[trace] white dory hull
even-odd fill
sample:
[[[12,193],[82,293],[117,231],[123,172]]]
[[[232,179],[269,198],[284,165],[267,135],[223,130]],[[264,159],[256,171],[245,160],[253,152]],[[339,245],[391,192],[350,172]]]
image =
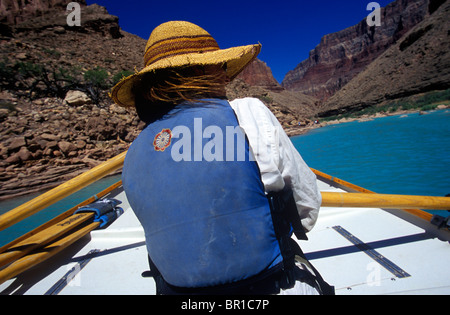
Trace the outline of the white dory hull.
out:
[[[377,208],[344,208],[322,207],[316,226],[308,235],[310,241],[298,241],[306,255],[328,283],[335,286],[337,295],[358,294],[450,294],[450,270],[447,265],[450,260],[450,232],[446,229],[440,229],[424,220],[400,210],[385,210]],[[143,229],[129,205],[120,186],[106,197],[120,200],[125,213],[106,229],[93,231],[57,255],[0,285],[0,294],[59,294],[63,295],[80,294],[123,294],[128,295],[155,294],[155,286],[153,278],[142,278],[141,273],[149,269]],[[321,191],[343,192],[337,185],[329,181],[317,180]]]

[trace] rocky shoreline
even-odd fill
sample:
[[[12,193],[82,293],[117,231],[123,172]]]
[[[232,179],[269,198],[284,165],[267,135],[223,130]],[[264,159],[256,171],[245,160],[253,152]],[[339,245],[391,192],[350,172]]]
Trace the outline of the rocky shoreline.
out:
[[[317,124],[309,125],[298,130],[293,129],[287,134],[291,137],[305,134],[311,130],[331,125],[335,125],[345,123],[356,121],[363,122],[374,120],[374,119],[392,116],[406,115],[414,113],[418,113],[421,115],[425,115],[429,112],[416,109],[411,110],[399,110],[392,112],[386,113],[388,112],[379,112],[375,114],[371,115],[364,115],[357,117],[348,118],[344,118],[326,121],[320,122],[320,120]],[[436,106],[436,110],[450,109],[450,105],[441,104]]]
[[[115,156],[126,150],[144,126],[135,115],[115,105],[102,108],[91,104],[85,104],[76,107],[68,105],[65,100],[54,98],[37,99],[31,102],[22,100],[9,96],[9,100],[17,104],[14,109],[0,118],[0,176],[0,200],[7,199],[51,188],[74,177],[106,160]]]
[[[19,99],[8,93],[2,92],[0,96],[0,104],[7,102],[13,105],[14,109],[0,109],[0,201],[50,189],[70,179],[127,150],[132,142],[144,127],[134,111],[128,111],[114,104],[101,107],[89,103],[82,95],[77,99],[71,99],[72,94],[64,100],[56,98],[46,98],[30,101],[26,99]],[[299,129],[292,125],[286,123],[284,114],[275,111],[289,136],[305,133],[307,129]]]
[[[416,109],[412,109],[410,110],[397,110],[393,112],[379,112],[375,114],[371,115],[363,115],[359,117],[345,118],[333,120],[328,121],[321,123],[321,126],[333,125],[337,124],[350,122],[355,121],[363,122],[372,120],[378,118],[386,117],[390,116],[407,115],[412,113],[427,114],[427,111]],[[448,105],[441,104],[436,106],[436,110],[448,109],[450,106]]]
[[[139,120],[134,112],[130,112],[115,105],[103,108],[90,104],[85,104],[75,107],[68,105],[66,100],[54,98],[48,98],[35,100],[30,103],[12,98],[17,105],[14,111],[5,116],[0,116],[0,154],[3,158],[0,162],[0,201],[52,188],[127,150],[132,141],[136,138],[144,126]],[[282,125],[289,137],[301,135],[311,130],[327,126],[355,121],[363,122],[386,116],[403,115],[420,112],[419,110],[402,110],[390,113],[381,112],[374,115],[365,115],[355,118],[344,118],[337,120],[313,123],[302,126]],[[450,105],[439,105],[436,109],[447,109]]]

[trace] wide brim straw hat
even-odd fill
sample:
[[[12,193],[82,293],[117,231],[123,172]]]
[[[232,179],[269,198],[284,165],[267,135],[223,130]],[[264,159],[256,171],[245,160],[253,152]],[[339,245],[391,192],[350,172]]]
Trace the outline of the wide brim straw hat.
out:
[[[235,47],[227,49],[220,49],[217,43],[211,35],[200,27],[189,22],[181,21],[171,21],[160,25],[153,30],[145,47],[144,62],[145,67],[140,71],[123,79],[113,87],[110,95],[116,104],[125,107],[130,107],[135,105],[135,97],[133,93],[133,87],[136,81],[140,79],[145,73],[154,72],[160,69],[174,68],[197,65],[208,65],[227,64],[226,71],[228,76],[232,81],[248,64],[254,60],[261,50],[261,45],[259,44]]]

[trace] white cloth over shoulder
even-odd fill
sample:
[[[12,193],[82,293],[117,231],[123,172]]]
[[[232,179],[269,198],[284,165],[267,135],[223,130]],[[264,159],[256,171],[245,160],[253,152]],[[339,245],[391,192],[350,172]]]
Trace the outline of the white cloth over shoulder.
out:
[[[302,224],[306,232],[310,231],[316,223],[321,202],[321,195],[316,183],[316,176],[306,164],[283,129],[279,122],[269,109],[259,100],[255,98],[244,98],[231,101],[230,104],[237,116],[240,125],[244,130],[248,138],[250,146],[260,169],[266,192],[276,192],[282,190],[286,185],[292,189],[298,212],[300,216]]]

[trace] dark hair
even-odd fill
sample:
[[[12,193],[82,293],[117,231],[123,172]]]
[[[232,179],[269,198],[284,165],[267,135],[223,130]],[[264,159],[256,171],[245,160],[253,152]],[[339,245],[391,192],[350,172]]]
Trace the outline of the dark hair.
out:
[[[135,96],[135,105],[139,118],[143,121],[148,124],[160,119],[177,105],[183,102],[197,102],[202,99],[207,98],[226,98],[225,86],[228,81],[225,71],[221,71],[217,66],[196,66],[174,69],[163,69],[153,72],[145,73],[135,84],[133,88],[133,92]]]

